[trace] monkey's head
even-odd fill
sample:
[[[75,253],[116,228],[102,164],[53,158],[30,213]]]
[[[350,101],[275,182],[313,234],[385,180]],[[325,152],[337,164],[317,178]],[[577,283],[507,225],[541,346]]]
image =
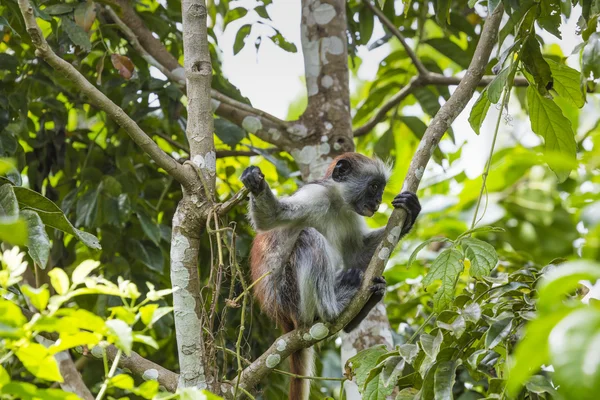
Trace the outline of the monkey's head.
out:
[[[391,174],[390,168],[377,158],[372,159],[357,153],[344,153],[333,160],[326,173],[325,178],[333,181],[339,189],[346,204],[350,205],[357,214],[364,216],[372,216],[381,204],[383,192],[386,184]]]

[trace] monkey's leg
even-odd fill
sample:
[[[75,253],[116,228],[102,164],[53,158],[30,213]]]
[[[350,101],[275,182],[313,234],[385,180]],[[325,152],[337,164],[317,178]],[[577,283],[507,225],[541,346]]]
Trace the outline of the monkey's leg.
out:
[[[384,276],[373,278],[373,284],[370,289],[372,294],[368,301],[354,318],[344,327],[344,331],[347,333],[351,331],[357,327],[367,316],[372,309],[382,300],[385,294],[386,286],[386,282]]]
[[[329,244],[323,235],[313,228],[302,229],[291,256],[289,263],[294,266],[297,273],[297,280],[300,302],[299,309],[300,313],[299,320],[306,326],[310,326],[317,318],[324,321],[331,321],[339,315],[349,300],[346,292],[340,298],[336,283],[338,279],[338,266],[342,264],[341,258]]]

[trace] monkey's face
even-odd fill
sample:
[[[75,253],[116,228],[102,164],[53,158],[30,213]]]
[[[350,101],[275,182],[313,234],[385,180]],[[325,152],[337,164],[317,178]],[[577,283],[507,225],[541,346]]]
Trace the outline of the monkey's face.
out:
[[[360,179],[361,183],[355,187],[356,188],[354,201],[351,203],[356,211],[359,215],[371,217],[377,211],[382,201],[382,197],[385,186],[385,180],[379,177],[372,177],[366,176]],[[363,190],[358,191],[361,187]]]
[[[343,195],[345,202],[358,214],[364,216],[373,216],[381,204],[383,192],[386,184],[386,177],[370,164],[363,164],[351,163],[346,160],[339,160],[332,174],[333,180],[338,183]]]

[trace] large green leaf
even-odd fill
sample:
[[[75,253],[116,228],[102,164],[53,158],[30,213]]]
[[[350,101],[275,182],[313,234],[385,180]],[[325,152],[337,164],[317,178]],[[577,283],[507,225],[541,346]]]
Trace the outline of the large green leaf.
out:
[[[500,99],[507,82],[507,79],[511,70],[510,66],[501,71],[492,81],[487,88],[488,98],[490,102],[495,104],[499,102]]]
[[[441,286],[434,295],[434,305],[436,310],[440,311],[447,308],[451,303],[454,297],[456,282],[463,269],[462,259],[463,257],[459,251],[453,248],[445,250],[434,260],[428,273],[423,281],[424,287],[428,286],[438,279],[442,281]]]
[[[489,275],[491,271],[496,265],[498,261],[498,256],[494,247],[488,243],[474,238],[463,238],[460,242],[464,249],[466,257],[470,260],[471,264],[470,271],[471,276],[478,278]]]
[[[532,32],[524,42],[520,52],[520,58],[527,72],[532,75],[534,80],[536,83],[538,91],[542,93],[546,93],[552,80],[552,76],[550,68],[548,64],[542,55],[539,42],[537,38]]]
[[[49,259],[51,247],[51,243],[45,229],[45,226],[37,213],[31,210],[26,209],[21,211],[21,215],[27,224],[28,234],[28,241],[27,245],[29,254],[33,260],[41,269],[45,269]]]
[[[562,97],[566,99],[574,105],[581,109],[585,103],[585,97],[584,88],[582,82],[582,74],[578,71],[564,64],[548,59],[547,61],[552,72],[553,80],[553,89]]]
[[[581,400],[596,400],[600,391],[600,363],[598,357],[600,353],[600,310],[593,308],[588,308],[575,311],[566,317],[556,325],[550,334],[549,341],[550,362],[554,366],[555,372],[554,377],[562,393],[569,393],[569,398]]]
[[[242,128],[235,124],[225,119],[219,118],[214,119],[214,125],[215,133],[220,140],[224,143],[232,147],[233,147],[246,137],[246,132]]]
[[[578,260],[564,263],[556,267],[544,275],[537,288],[538,292],[538,302],[540,310],[551,310],[562,305],[564,298],[563,296],[576,290],[580,285],[580,281],[585,280],[589,280],[593,282],[600,278],[600,264],[584,260]]]
[[[507,317],[494,322],[490,327],[487,332],[486,337],[485,344],[487,348],[492,349],[501,343],[509,334],[512,328],[513,321],[513,317]]]
[[[133,336],[131,327],[126,323],[119,319],[114,319],[106,321],[106,325],[111,333],[111,341],[113,341],[118,348],[122,350],[125,354],[129,356],[131,352],[133,340]]]
[[[435,384],[434,389],[435,399],[453,399],[452,390],[455,380],[456,372],[456,368],[461,364],[461,360],[455,360],[453,361],[444,361],[440,363],[435,371],[434,380]]]
[[[356,382],[359,388],[363,389],[363,386],[369,376],[370,371],[376,366],[379,358],[387,352],[387,347],[383,345],[379,345],[367,349],[360,352],[348,360],[346,365],[352,372]]]
[[[75,228],[69,221],[58,206],[50,200],[35,191],[21,187],[14,186],[13,189],[20,205],[22,209],[28,208],[34,211],[38,214],[45,225],[65,232],[73,235],[83,242],[87,246],[93,249],[101,249],[98,238],[91,234]]]
[[[50,381],[59,382],[63,382],[63,379],[59,371],[58,365],[56,360],[49,352],[47,348],[40,344],[34,343],[26,343],[18,348],[15,352],[16,355],[28,371],[38,378]]]
[[[561,24],[561,0],[544,0],[540,2],[540,14],[537,19],[538,24],[544,29],[560,39],[562,38],[559,28]]]
[[[4,241],[18,246],[26,246],[28,238],[27,223],[23,219],[11,217],[8,218],[4,217],[0,217],[0,241]]]
[[[570,160],[575,161],[576,157],[576,143],[570,121],[563,115],[559,107],[551,100],[543,96],[534,88],[530,86],[527,90],[527,99],[532,130],[537,134],[543,137],[545,142],[545,151],[549,153],[556,153]],[[550,167],[554,171],[561,182],[567,179],[570,173],[570,169],[565,168],[564,163],[556,162],[550,157],[549,162]]]

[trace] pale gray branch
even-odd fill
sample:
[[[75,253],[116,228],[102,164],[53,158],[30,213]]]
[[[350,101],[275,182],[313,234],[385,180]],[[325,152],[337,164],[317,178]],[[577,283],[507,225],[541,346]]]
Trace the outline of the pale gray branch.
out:
[[[399,30],[385,15],[378,7],[372,4],[370,0],[366,0],[364,3],[379,19],[384,26],[400,41],[406,52],[409,57],[414,64],[417,70],[420,75],[427,75],[428,71],[411,47],[408,44],[403,34]]]

